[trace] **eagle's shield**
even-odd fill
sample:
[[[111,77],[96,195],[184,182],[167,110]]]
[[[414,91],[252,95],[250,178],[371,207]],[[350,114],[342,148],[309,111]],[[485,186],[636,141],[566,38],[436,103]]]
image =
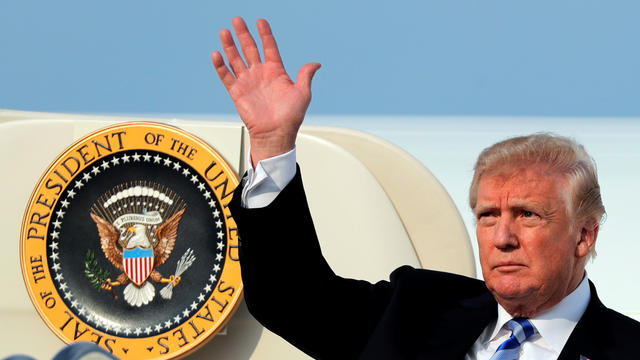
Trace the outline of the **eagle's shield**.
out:
[[[135,284],[139,286],[146,281],[153,268],[154,260],[153,248],[144,249],[137,247],[131,250],[129,249],[124,249],[123,256],[123,263],[125,272],[131,281]]]

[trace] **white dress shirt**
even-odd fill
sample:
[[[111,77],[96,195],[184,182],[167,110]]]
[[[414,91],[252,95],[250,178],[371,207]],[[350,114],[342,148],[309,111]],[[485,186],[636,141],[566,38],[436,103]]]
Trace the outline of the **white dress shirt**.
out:
[[[582,281],[576,289],[553,307],[529,319],[538,332],[525,341],[521,347],[519,360],[549,360],[558,358],[571,333],[584,313],[590,300],[590,289],[586,274]],[[498,316],[496,321],[489,324],[481,334],[467,354],[465,360],[488,360],[496,351],[501,344],[511,336],[511,331],[506,327],[506,323],[513,318],[503,307],[498,304]]]
[[[550,309],[529,320],[539,332],[533,335],[521,346],[520,355],[520,360],[553,360],[557,359],[577,323],[584,313],[590,300],[590,289],[586,274],[577,288],[559,303]],[[260,161],[254,170],[251,166],[243,180],[245,186],[242,193],[241,200],[242,206],[246,208],[255,208],[267,206],[275,199],[280,192],[293,178],[296,172],[296,153],[294,149],[284,154]],[[511,331],[506,327],[506,323],[512,318],[503,307],[498,304],[498,316],[496,320],[488,325],[465,356],[466,360],[488,360],[495,352],[500,345],[511,336]],[[249,157],[248,163],[252,164]]]
[[[267,206],[273,201],[284,187],[292,180],[296,173],[296,150],[295,148],[288,152],[271,158],[260,160],[254,170],[251,165],[247,171],[247,175],[242,179],[244,186],[241,198],[241,205],[246,208],[258,208]],[[249,154],[246,163],[252,164]]]

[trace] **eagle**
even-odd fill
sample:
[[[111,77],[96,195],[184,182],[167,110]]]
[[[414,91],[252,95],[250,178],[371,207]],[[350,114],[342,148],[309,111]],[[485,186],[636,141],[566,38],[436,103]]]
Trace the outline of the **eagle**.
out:
[[[158,283],[172,283],[174,287],[180,282],[181,278],[172,275],[167,279],[156,269],[166,262],[174,249],[179,224],[186,208],[182,208],[158,227],[156,231],[149,230],[147,226],[137,223],[132,224],[121,232],[111,223],[93,212],[89,214],[96,224],[100,239],[101,247],[107,259],[122,272],[114,282],[109,277],[101,287],[110,291],[114,286],[127,285],[123,292],[125,300],[131,305],[138,307],[148,304],[155,296],[155,288],[148,280]],[[136,251],[145,252],[154,256],[149,256],[148,261],[152,267],[150,272],[145,273],[138,277],[134,276],[125,269],[125,254],[135,253]]]

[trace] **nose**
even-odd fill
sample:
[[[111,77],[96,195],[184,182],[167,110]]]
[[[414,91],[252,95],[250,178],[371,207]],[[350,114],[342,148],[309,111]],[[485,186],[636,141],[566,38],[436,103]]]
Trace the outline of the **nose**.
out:
[[[514,219],[510,216],[500,216],[497,223],[493,241],[496,248],[503,250],[510,250],[519,247],[519,242],[516,229],[516,225]]]

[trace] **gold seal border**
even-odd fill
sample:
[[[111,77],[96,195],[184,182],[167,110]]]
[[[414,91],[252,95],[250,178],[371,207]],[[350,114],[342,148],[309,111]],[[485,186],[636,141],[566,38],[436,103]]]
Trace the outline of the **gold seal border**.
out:
[[[93,341],[122,358],[146,358],[171,359],[185,356],[196,350],[217,334],[226,325],[241,303],[243,288],[240,276],[240,268],[237,260],[238,240],[237,228],[227,206],[231,199],[231,194],[239,182],[237,175],[222,156],[206,142],[193,134],[174,126],[156,122],[129,122],[112,125],[95,131],[81,138],[65,149],[49,166],[40,178],[30,197],[23,219],[20,235],[20,257],[23,279],[31,300],[39,315],[51,330],[66,343],[77,341]],[[215,196],[222,208],[226,226],[227,244],[226,260],[215,289],[190,319],[183,320],[179,326],[163,333],[141,338],[126,338],[108,334],[82,321],[67,307],[51,277],[47,250],[53,211],[65,192],[74,186],[70,177],[56,195],[52,189],[60,189],[49,181],[57,169],[61,174],[64,162],[72,155],[77,155],[84,164],[73,172],[77,175],[106,156],[125,151],[147,151],[154,151],[173,156],[186,163],[207,181],[207,186]],[[133,136],[144,133],[143,139],[135,139],[132,146],[123,145]],[[91,142],[95,140],[103,145],[110,144],[112,151]],[[39,250],[40,258],[33,252],[32,248]],[[129,349],[126,354],[121,351],[122,346]],[[34,213],[41,209],[42,213],[34,217]],[[41,241],[40,246],[28,243]],[[151,352],[147,350],[147,346],[154,346]],[[96,153],[89,152],[92,145]],[[49,208],[49,216],[43,213]],[[48,309],[53,300],[55,305]],[[186,143],[189,147],[179,147]],[[109,134],[113,143],[109,143]],[[46,221],[46,225],[37,225]],[[76,340],[72,338],[80,333]],[[48,286],[50,290],[42,290]]]

